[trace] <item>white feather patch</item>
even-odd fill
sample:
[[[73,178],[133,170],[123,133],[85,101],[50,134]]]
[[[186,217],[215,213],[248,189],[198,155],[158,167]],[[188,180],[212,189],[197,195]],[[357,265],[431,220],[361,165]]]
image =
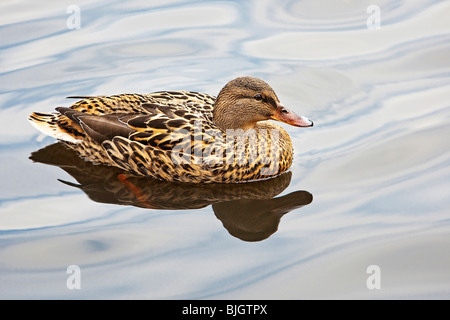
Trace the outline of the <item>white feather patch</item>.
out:
[[[28,119],[33,126],[40,131],[45,134],[52,137],[56,138],[56,139],[65,141],[73,143],[80,143],[81,141],[66,133],[61,131],[60,130],[56,125],[52,125],[46,122],[36,121],[29,117],[28,118]]]

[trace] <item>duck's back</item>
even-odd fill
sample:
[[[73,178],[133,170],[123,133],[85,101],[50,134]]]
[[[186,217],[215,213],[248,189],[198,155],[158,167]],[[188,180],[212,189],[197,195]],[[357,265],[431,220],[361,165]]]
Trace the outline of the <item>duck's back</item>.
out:
[[[212,113],[215,100],[214,96],[202,93],[187,91],[163,91],[147,94],[123,94],[108,96],[96,96],[92,97],[86,96],[72,96],[68,98],[81,99],[69,108],[85,113],[101,115],[115,113],[126,113],[153,114],[155,106],[168,106],[172,109],[177,109],[190,111],[199,113],[207,120],[212,121]]]

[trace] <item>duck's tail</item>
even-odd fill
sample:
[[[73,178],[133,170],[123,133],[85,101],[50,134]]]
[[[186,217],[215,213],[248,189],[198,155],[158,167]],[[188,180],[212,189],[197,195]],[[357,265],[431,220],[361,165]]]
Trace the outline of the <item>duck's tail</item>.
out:
[[[58,113],[44,113],[32,112],[28,117],[28,119],[32,125],[40,131],[48,135],[57,139],[72,143],[79,143],[81,140],[77,139],[66,130],[59,125],[58,126],[58,121],[60,114]]]

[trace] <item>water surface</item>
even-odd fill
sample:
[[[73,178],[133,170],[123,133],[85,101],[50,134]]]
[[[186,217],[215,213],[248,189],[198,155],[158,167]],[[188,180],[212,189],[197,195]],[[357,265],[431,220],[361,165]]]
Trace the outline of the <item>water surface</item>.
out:
[[[195,299],[422,298],[450,298],[450,194],[450,44],[449,1],[377,1],[381,15],[379,29],[367,27],[367,8],[373,1],[112,1],[38,1],[7,1],[1,3],[0,100],[0,178],[0,297],[4,299],[101,298]],[[97,170],[60,150],[53,139],[41,135],[25,121],[31,111],[47,112],[70,103],[65,96],[141,93],[163,90],[191,90],[216,94],[227,81],[241,75],[252,75],[268,81],[286,106],[315,121],[314,128],[286,127],[293,140],[296,158],[290,172],[273,181],[238,188],[191,188],[132,181],[147,192],[140,195],[118,181],[115,169]],[[69,265],[79,265],[81,272],[81,290],[69,290],[66,284]],[[380,267],[381,289],[369,289],[367,268],[372,264]],[[74,4],[80,9],[80,29],[69,29],[67,8]]]

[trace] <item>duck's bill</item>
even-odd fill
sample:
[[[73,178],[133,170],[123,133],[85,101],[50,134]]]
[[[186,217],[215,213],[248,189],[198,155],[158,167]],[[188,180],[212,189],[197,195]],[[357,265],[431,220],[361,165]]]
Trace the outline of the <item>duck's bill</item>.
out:
[[[293,126],[302,127],[309,127],[313,126],[313,122],[305,117],[301,116],[298,115],[291,111],[287,109],[282,105],[278,103],[276,113],[271,117],[271,119],[283,122]]]

